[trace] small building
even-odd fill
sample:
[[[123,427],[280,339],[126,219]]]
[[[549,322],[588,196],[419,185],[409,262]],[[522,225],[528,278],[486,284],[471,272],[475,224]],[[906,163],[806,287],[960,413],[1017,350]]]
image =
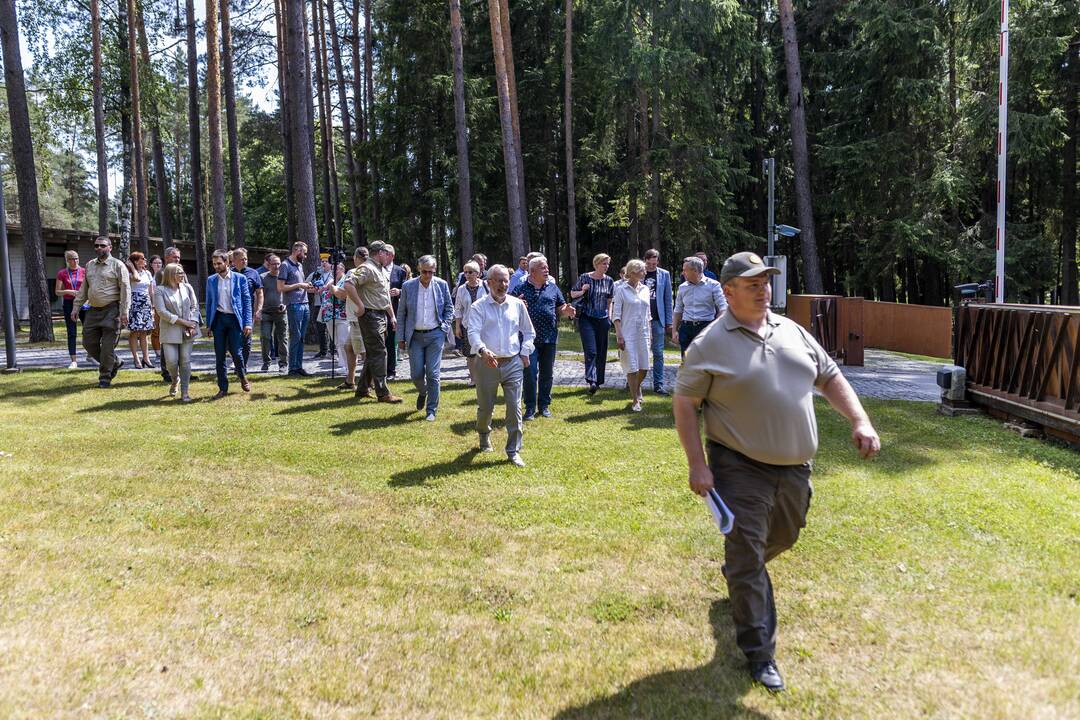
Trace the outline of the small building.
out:
[[[55,281],[58,271],[65,267],[64,254],[69,250],[78,251],[81,265],[96,257],[92,243],[97,236],[97,231],[51,228],[43,228],[45,273],[53,315],[62,313],[62,301],[55,293]],[[20,225],[8,223],[7,230],[11,268],[17,316],[22,322],[29,319],[28,296],[22,231]],[[195,275],[195,260],[194,241],[182,239],[170,243],[181,249],[183,265],[191,277]],[[288,254],[288,250],[277,248],[261,248],[248,246],[250,265],[259,266],[268,253],[277,253],[283,257]],[[160,237],[149,237],[150,256],[163,254],[165,245]],[[119,245],[119,234],[110,234],[115,254]],[[138,250],[138,240],[132,235],[131,251]],[[207,258],[212,252],[212,247],[207,246]]]

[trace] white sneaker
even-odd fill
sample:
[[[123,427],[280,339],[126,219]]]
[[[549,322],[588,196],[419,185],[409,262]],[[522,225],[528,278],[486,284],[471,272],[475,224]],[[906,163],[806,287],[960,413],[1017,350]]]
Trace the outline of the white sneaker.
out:
[[[642,410],[642,406],[641,408],[640,402],[636,402],[632,404],[631,408],[632,412],[641,412]]]
[[[513,453],[508,456],[508,461],[518,467],[525,467],[526,463],[525,462],[519,453]]]
[[[488,453],[493,452],[494,449],[492,445],[488,436],[482,435],[480,438],[479,447],[479,451],[483,453]]]
[[[427,415],[426,420],[428,422],[432,422],[436,421],[436,417],[434,413],[432,413]]]
[[[67,368],[70,370],[74,370],[78,369],[78,365],[77,361],[71,361]]]

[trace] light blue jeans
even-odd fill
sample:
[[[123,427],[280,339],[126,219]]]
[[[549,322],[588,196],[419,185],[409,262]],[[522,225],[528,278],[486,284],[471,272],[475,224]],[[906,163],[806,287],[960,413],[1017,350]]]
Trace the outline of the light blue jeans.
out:
[[[305,302],[287,305],[288,333],[289,333],[288,368],[290,372],[301,369],[303,365],[304,340],[310,316],[310,310],[309,305]]]
[[[653,387],[655,391],[664,388],[664,351],[666,339],[665,327],[658,319],[651,319],[651,346],[653,365],[652,371],[653,379]]]
[[[440,396],[440,379],[442,352],[446,339],[445,333],[440,329],[424,332],[413,332],[409,345],[409,358],[411,379],[419,393],[426,393],[426,414],[432,415],[437,412]]]

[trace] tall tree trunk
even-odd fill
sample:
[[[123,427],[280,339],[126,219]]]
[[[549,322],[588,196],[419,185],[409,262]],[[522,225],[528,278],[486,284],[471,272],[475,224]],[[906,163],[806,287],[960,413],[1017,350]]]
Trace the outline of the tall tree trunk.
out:
[[[135,30],[135,0],[126,0],[127,44],[131,98],[133,153],[133,171],[135,178],[135,227],[139,242],[140,249],[145,256],[149,256],[148,196],[142,131],[139,65],[139,55],[137,47],[137,34]]]
[[[327,0],[327,13],[331,38],[331,53],[333,58],[338,98],[342,120],[344,153],[346,157],[346,168],[351,225],[351,242],[356,245],[360,236],[360,216],[356,172],[356,165],[353,146],[352,128],[341,55],[341,43],[338,35],[334,0]],[[342,236],[345,230],[341,228]]]
[[[454,105],[459,217],[460,222],[461,258],[463,262],[474,254],[474,244],[471,205],[471,188],[467,120],[465,105],[463,47],[460,0],[449,0],[451,24],[451,40],[453,60],[454,84]],[[443,270],[448,273],[451,269],[447,267]]]
[[[329,99],[326,55],[324,51],[325,39],[325,26],[323,19],[321,0],[311,0],[312,8],[312,32],[315,62],[315,85],[318,101],[320,150],[322,155],[323,213],[324,224],[323,236],[332,247],[337,245],[337,229],[339,225],[339,214],[335,209],[337,205],[334,179],[335,167],[333,151],[332,123]]]
[[[52,328],[51,311],[44,266],[44,245],[38,196],[36,171],[20,46],[19,29],[14,0],[0,0],[0,49],[2,49],[6,92],[11,133],[12,153],[18,189],[20,221],[24,248],[25,279],[27,284],[31,342],[52,341],[54,337]]]
[[[649,214],[651,225],[651,245],[663,254],[664,250],[660,231],[662,210],[661,179],[661,170],[657,166],[656,158],[652,158],[650,163],[651,167],[650,184],[650,195],[651,205]],[[661,99],[660,90],[658,86],[653,89],[652,99],[651,138],[652,153],[660,146],[661,127]]]
[[[752,200],[750,204],[752,211],[750,226],[751,231],[755,236],[763,238],[767,236],[767,181],[761,181],[766,154],[765,150],[768,136],[765,125],[766,88],[769,82],[765,74],[765,50],[767,39],[765,29],[765,20],[766,10],[764,2],[756,2],[755,7],[755,43],[751,58],[750,105],[750,116],[752,128],[751,165],[751,176],[760,179],[751,186]]]
[[[333,217],[333,228],[332,241],[335,246],[340,246],[343,234],[341,206],[341,199],[339,176],[337,166],[337,158],[333,115],[334,115],[331,87],[331,74],[328,56],[326,9],[323,0],[312,0],[319,5],[320,12],[319,29],[319,35],[321,46],[322,84],[326,117],[326,125],[328,169],[330,179]]]
[[[790,119],[797,213],[800,225],[804,283],[805,291],[811,294],[821,294],[823,289],[814,229],[807,134],[799,52],[792,0],[779,0],[780,21],[783,33]]]
[[[221,132],[221,89],[220,48],[218,32],[218,8],[219,0],[206,0],[207,67],[206,82],[206,89],[208,100],[208,134],[209,144],[210,202],[212,210],[212,225],[211,229],[215,250],[225,250],[228,245],[223,156]]]
[[[1080,82],[1080,37],[1070,45],[1065,81],[1064,108],[1066,116],[1067,136],[1062,155],[1062,211],[1063,215],[1061,240],[1062,254],[1062,302],[1067,305],[1080,305],[1080,293],[1077,282],[1077,217],[1080,211],[1077,200],[1077,144],[1080,131],[1080,107],[1078,103],[1078,86]]]
[[[224,88],[226,119],[226,129],[229,157],[229,173],[232,233],[232,244],[236,247],[245,247],[246,235],[240,166],[235,84],[233,62],[233,48],[231,20],[230,0],[220,0],[221,41],[224,78]]]
[[[105,142],[105,126],[102,84],[102,50],[100,0],[90,0],[91,16],[93,109],[97,166],[98,204],[98,235],[107,236],[109,232],[109,203],[107,150]]]
[[[641,181],[645,196],[644,218],[639,220],[638,234],[639,248],[639,253],[643,254],[646,248],[651,246],[651,219],[649,215],[652,205],[649,199],[649,194],[651,186],[650,179],[653,172],[650,150],[650,143],[651,137],[649,121],[649,107],[648,96],[643,86],[638,85],[639,123],[638,133],[641,175]]]
[[[309,251],[308,257],[312,266],[319,255],[319,248],[314,197],[310,76],[306,70],[307,66],[306,57],[307,51],[304,0],[284,0],[286,27],[285,48],[288,65],[291,70],[287,75],[287,93],[291,97],[289,122],[294,182],[294,197],[297,217],[296,240],[307,243]]]
[[[355,146],[360,155],[357,166],[356,190],[360,212],[364,213],[370,201],[366,194],[368,186],[368,170],[366,140],[366,129],[365,78],[362,71],[363,61],[360,40],[360,10],[361,0],[353,0],[350,17],[351,25],[351,62],[353,74],[353,113],[355,120]],[[365,244],[369,217],[365,214],[360,214],[354,220],[354,245],[359,246]]]
[[[529,238],[530,228],[523,156],[523,147],[521,135],[516,77],[511,27],[511,17],[509,7],[509,0],[499,0],[503,45],[510,100],[510,105],[515,145],[517,156],[516,163],[518,178],[517,182],[520,201],[521,222],[524,229],[526,240],[526,248],[531,249],[531,242]]]
[[[524,216],[521,207],[520,176],[517,165],[520,157],[516,144],[512,115],[512,106],[499,0],[489,0],[489,15],[491,28],[502,133],[504,162],[508,207],[508,218],[511,240],[511,254],[515,258],[525,255],[528,250],[528,240],[522,220]]]
[[[121,118],[121,135],[123,178],[120,190],[120,204],[118,213],[120,222],[120,237],[118,253],[121,258],[126,259],[131,251],[132,217],[132,204],[137,202],[132,193],[133,171],[134,160],[132,150],[131,99],[130,74],[125,67],[120,73],[120,97],[119,110]],[[128,31],[127,8],[125,0],[119,0],[118,5],[117,42],[120,53],[126,64],[128,53]]]
[[[364,52],[365,100],[366,105],[365,122],[365,133],[366,147],[370,148],[376,128],[374,113],[373,52],[373,40],[371,16],[371,0],[364,0],[364,41],[365,45]],[[381,184],[379,159],[377,155],[372,154],[372,173],[370,183],[370,200],[372,204],[372,211],[373,227],[381,234]]]
[[[637,150],[637,110],[635,101],[631,100],[627,105],[627,151],[628,209],[627,258],[632,259],[641,257],[637,175],[636,171],[640,166],[640,156]]]
[[[202,212],[201,130],[200,123],[198,76],[198,57],[196,41],[196,23],[194,11],[194,0],[185,0],[188,85],[188,117],[192,211],[192,236],[195,248],[196,270],[196,278],[198,297],[202,297],[207,275],[207,261]]]
[[[155,102],[151,109],[149,116],[155,194],[158,208],[159,230],[165,247],[173,242],[173,233],[168,181],[165,167],[164,152],[160,129],[160,111]],[[142,67],[150,68],[150,59],[142,9],[136,4],[134,17]]]
[[[576,199],[573,146],[574,140],[572,121],[573,98],[572,89],[573,74],[572,70],[573,58],[573,0],[565,0],[564,61],[564,134],[568,247],[570,271],[571,277],[567,279],[573,282],[580,271],[578,256],[576,230]]]
[[[312,92],[313,85],[311,36],[312,28],[308,23],[307,12],[308,2],[301,0],[300,12],[302,23],[300,27],[304,44],[304,63],[292,66],[302,68],[305,92],[301,95],[307,119],[307,134],[296,136],[294,127],[294,143],[298,138],[306,144],[310,161],[307,165],[310,171],[312,189],[316,184],[316,154],[314,124],[315,113]],[[318,265],[319,230],[316,216],[315,248],[305,259],[304,266],[305,272],[312,272]],[[314,329],[315,323],[309,323],[308,339],[315,337]],[[303,173],[305,165],[301,165],[298,170]],[[329,228],[324,226],[323,231],[328,232]],[[298,234],[304,231],[298,227]],[[302,222],[298,215],[298,223]],[[290,17],[290,31],[292,26]],[[314,207],[314,194],[312,199]]]
[[[182,92],[184,81],[184,51],[177,47],[174,58],[174,77],[175,105],[173,114],[174,160],[175,165],[174,194],[176,203],[174,216],[177,224],[177,237],[181,238],[185,237],[183,196],[183,166],[182,162],[183,154],[182,141],[183,121],[185,106],[185,99]]]
[[[289,60],[286,51],[286,39],[288,23],[285,0],[275,0],[278,69],[279,111],[284,156],[283,167],[287,223],[286,244],[293,242],[296,238],[297,219],[295,198],[294,175],[292,167],[292,139],[290,121],[292,114],[291,107],[293,103],[286,80],[290,71]]]

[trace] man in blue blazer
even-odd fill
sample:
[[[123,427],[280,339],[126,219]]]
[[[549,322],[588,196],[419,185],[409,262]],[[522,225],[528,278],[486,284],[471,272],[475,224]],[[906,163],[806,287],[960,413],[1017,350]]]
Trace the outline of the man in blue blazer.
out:
[[[664,387],[664,351],[666,338],[671,332],[673,320],[673,291],[671,275],[667,270],[659,267],[660,253],[655,249],[648,249],[644,255],[646,266],[646,275],[643,282],[650,288],[651,310],[651,346],[653,362],[653,388],[655,393],[662,395],[669,394]]]
[[[246,392],[251,390],[247,377],[242,353],[243,337],[250,337],[252,330],[252,317],[251,298],[246,277],[231,270],[229,266],[229,255],[224,251],[214,251],[211,259],[215,274],[209,277],[206,284],[206,300],[207,324],[214,338],[217,380],[219,391],[212,399],[219,399],[227,396],[229,384],[225,366],[226,347],[232,356],[233,364],[242,388]]]
[[[402,331],[401,348],[408,348],[411,378],[418,391],[416,410],[425,410],[427,421],[435,421],[440,397],[440,377],[442,352],[450,331],[454,311],[448,284],[442,279],[435,276],[436,260],[432,255],[425,255],[418,260],[419,276],[405,282],[402,288],[398,310],[398,324]]]

